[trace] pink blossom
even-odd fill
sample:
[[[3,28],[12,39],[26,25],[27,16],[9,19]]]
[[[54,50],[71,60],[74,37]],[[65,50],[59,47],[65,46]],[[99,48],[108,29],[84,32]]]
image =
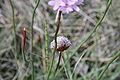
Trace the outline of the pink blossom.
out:
[[[79,11],[81,9],[77,6],[83,3],[85,1],[83,0],[52,0],[47,3],[54,8],[52,9],[55,10],[59,10],[63,12],[63,13],[67,13],[67,14],[73,11]]]

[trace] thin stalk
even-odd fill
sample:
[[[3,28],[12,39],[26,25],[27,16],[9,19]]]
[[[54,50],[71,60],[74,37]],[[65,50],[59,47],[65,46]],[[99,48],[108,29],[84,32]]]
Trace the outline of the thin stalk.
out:
[[[78,65],[80,62],[82,58],[86,53],[86,50],[79,58],[74,67],[73,72],[71,76],[71,79],[74,74],[74,78],[76,78],[76,75],[78,74],[75,73]],[[73,79],[75,80],[77,79]]]
[[[97,80],[101,80],[102,77],[108,68],[109,68],[110,64],[120,56],[120,51],[116,53],[109,62],[104,69],[104,71],[103,69],[99,76]]]
[[[112,0],[108,0],[108,2],[107,6],[103,15],[97,23],[93,29],[85,40],[75,49],[68,59],[65,63],[57,73],[55,76],[61,71],[70,59],[75,53],[76,55],[77,50],[81,48],[83,44],[89,40],[92,36],[95,31],[96,33],[96,31],[98,27],[99,29],[100,25],[104,19],[107,14],[108,11],[112,2]]]
[[[58,20],[58,22],[55,34],[54,39],[55,37],[55,45],[52,58],[50,67],[48,73],[47,80],[49,80],[50,75],[52,70],[54,60],[55,54],[57,47],[57,35],[60,27],[61,19],[61,13],[63,12],[59,11]]]
[[[30,80],[35,80],[35,72],[34,65],[34,61],[32,60],[31,62],[32,66],[32,79]]]
[[[68,67],[64,67],[65,73],[68,80],[72,80],[70,78],[70,76],[69,72]],[[63,56],[62,59],[63,65],[65,61],[65,58]]]
[[[48,26],[45,21],[45,58],[46,62],[45,60],[46,64],[46,73],[48,69],[48,60],[49,52],[48,47],[49,49],[48,40]]]
[[[16,29],[16,24],[15,15],[14,8],[13,4],[11,0],[9,0],[12,11],[12,16],[13,26],[14,38],[14,52],[15,60],[17,60],[17,42]],[[18,73],[18,67],[19,69],[18,64],[16,61],[16,65],[17,71],[15,72]],[[16,74],[16,75],[17,75],[18,74]]]
[[[16,22],[15,18],[14,7],[11,0],[9,0],[11,7],[12,11],[12,15],[13,25],[14,37],[14,51],[15,59],[17,59],[17,44],[16,31]]]
[[[33,29],[34,19],[36,11],[37,7],[38,8],[40,1],[41,0],[37,0],[37,2],[35,8],[33,10],[32,18],[32,22],[30,28],[31,37],[30,46],[31,58],[32,58],[33,54],[32,56],[33,52]],[[34,60],[33,59],[31,60],[32,70],[32,75],[31,80],[35,80],[35,76],[34,65]]]
[[[40,1],[41,0],[38,0],[38,1],[34,9],[33,10],[32,18],[32,22],[30,28],[31,37],[30,46],[30,51],[32,55],[33,49],[33,28],[34,20],[37,7],[38,8]]]
[[[56,67],[55,72],[56,73],[59,66],[62,55],[62,51],[60,51],[59,54],[59,59]]]

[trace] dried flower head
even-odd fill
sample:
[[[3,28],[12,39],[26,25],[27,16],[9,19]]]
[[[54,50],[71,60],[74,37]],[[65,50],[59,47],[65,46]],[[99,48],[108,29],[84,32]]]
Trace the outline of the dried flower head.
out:
[[[71,43],[67,38],[63,36],[59,36],[58,38],[57,36],[57,51],[63,51],[69,48],[71,44]],[[50,48],[53,49],[54,49],[55,45],[55,40],[53,40],[50,45]]]
[[[54,8],[52,9],[55,10],[59,10],[63,12],[63,13],[67,13],[67,14],[73,11],[79,11],[80,10],[78,6],[79,5],[83,3],[85,1],[83,0],[52,0],[47,3]]]

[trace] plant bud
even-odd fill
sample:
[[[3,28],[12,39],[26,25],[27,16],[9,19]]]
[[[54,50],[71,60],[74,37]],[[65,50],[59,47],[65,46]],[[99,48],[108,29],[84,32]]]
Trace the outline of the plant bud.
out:
[[[72,43],[68,40],[69,39],[63,36],[59,36],[58,38],[57,36],[57,51],[63,51],[69,48],[71,44]],[[53,40],[50,45],[50,48],[53,49],[54,49],[55,45],[55,40]]]

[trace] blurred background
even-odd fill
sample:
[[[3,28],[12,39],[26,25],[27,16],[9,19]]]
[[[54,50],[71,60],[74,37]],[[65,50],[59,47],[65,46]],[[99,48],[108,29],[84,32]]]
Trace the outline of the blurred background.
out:
[[[27,43],[25,51],[27,58],[29,58],[30,52],[29,47],[30,33],[29,28],[31,24],[32,12],[33,9],[35,5],[35,0],[12,0],[15,10],[16,21],[17,41],[17,48],[18,54],[17,60],[15,60],[13,52],[13,40],[14,36],[13,31],[12,14],[10,5],[9,0],[0,0],[0,8],[2,12],[0,13],[4,16],[0,17],[0,80],[30,80],[31,74],[31,69],[29,63],[22,61],[22,53],[21,49],[23,36],[23,30],[24,26],[27,30],[28,28],[27,37]],[[104,21],[101,25],[93,35],[90,40],[85,43],[77,52],[78,54],[74,55],[69,61],[69,62],[66,67],[70,76],[72,72],[75,64],[78,60],[81,55],[85,53],[85,54],[79,63],[76,69],[77,79],[78,80],[96,80],[100,72],[115,53],[117,53],[120,49],[120,0],[113,0],[112,6],[111,7]],[[84,4],[80,6],[81,10],[78,12],[73,12],[69,14],[63,14],[62,17],[62,21],[58,36],[66,36],[72,43],[71,47],[66,51],[64,53],[64,58],[67,59],[67,58],[77,46],[79,46],[82,41],[87,38],[89,32],[93,29],[95,25],[103,14],[105,10],[107,4],[107,0],[85,0]],[[56,18],[56,14],[57,12],[52,10],[52,9],[53,8],[48,5],[48,0],[41,0],[40,4],[37,10],[36,9],[35,20],[33,27],[34,29],[34,56],[35,62],[36,80],[43,80],[44,74],[44,64],[45,44],[45,25],[49,26],[48,27],[49,43],[53,40],[56,27],[55,18]],[[103,80],[120,80],[120,58],[114,62],[109,68],[105,74]],[[62,70],[59,74],[57,79],[55,80],[69,80],[66,75],[64,70]],[[52,52],[49,48],[49,55],[52,56]],[[58,60],[58,55],[56,55],[56,60]],[[65,62],[61,62],[61,67],[64,63]],[[17,64],[18,66],[15,65]]]

